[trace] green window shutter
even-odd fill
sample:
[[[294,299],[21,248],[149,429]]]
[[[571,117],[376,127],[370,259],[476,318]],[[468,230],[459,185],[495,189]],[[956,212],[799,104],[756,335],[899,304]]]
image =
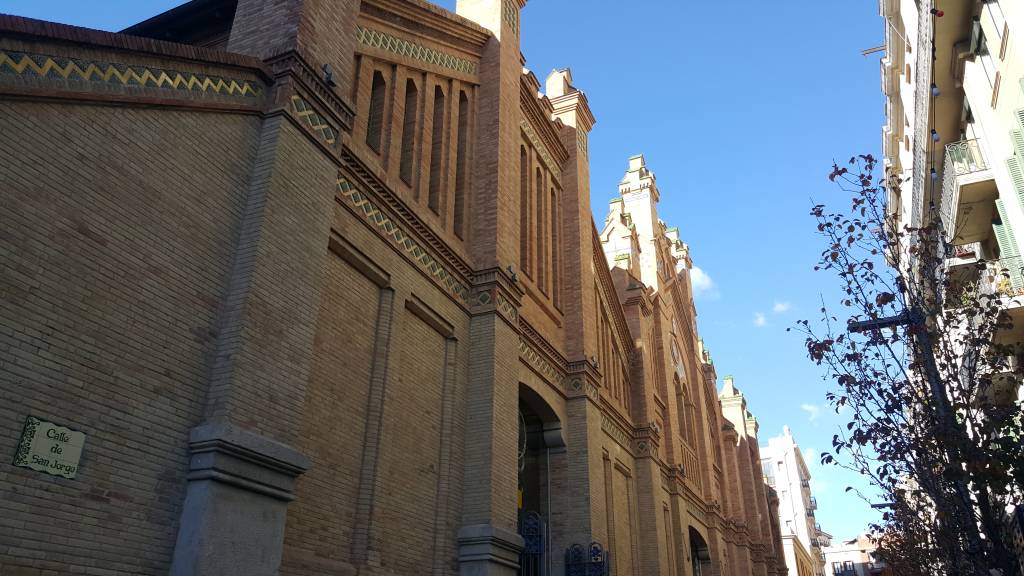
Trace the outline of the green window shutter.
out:
[[[1018,158],[1024,158],[1024,131],[1020,130],[1011,130],[1011,138],[1016,156]]]
[[[1007,269],[1010,277],[1010,282],[1014,289],[1018,289],[1024,285],[1024,277],[1021,272],[1021,259],[1015,236],[1009,221],[1002,199],[996,199],[995,203],[1001,223],[993,225],[993,231],[1000,249],[1000,266]]]
[[[1014,187],[1016,195],[1023,209],[1024,207],[1024,171],[1021,166],[1020,157],[1012,157],[1007,160],[1007,163],[1008,172]]]
[[[1010,227],[1004,204],[1002,199],[996,199],[995,204],[1002,224],[993,224],[993,228],[1000,250],[1001,257],[1019,256],[1019,252],[1012,229]]]
[[[1021,129],[1024,129],[1024,107],[1015,111],[1017,118],[1018,124]],[[1024,87],[1024,79],[1022,79],[1022,87]]]

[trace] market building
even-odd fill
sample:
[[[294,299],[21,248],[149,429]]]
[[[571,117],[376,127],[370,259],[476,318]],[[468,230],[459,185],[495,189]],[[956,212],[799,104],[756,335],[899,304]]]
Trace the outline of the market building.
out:
[[[195,0],[116,34],[0,15],[0,268],[0,449],[12,456],[0,464],[0,572],[205,575],[566,574],[586,568],[636,575],[780,576],[786,573],[774,524],[778,499],[762,484],[756,422],[731,382],[718,397],[716,369],[697,332],[688,247],[657,216],[659,189],[643,157],[632,157],[607,221],[597,230],[591,215],[588,150],[595,117],[567,68],[540,80],[525,69],[519,38],[523,0],[459,0],[455,14],[420,0]]]

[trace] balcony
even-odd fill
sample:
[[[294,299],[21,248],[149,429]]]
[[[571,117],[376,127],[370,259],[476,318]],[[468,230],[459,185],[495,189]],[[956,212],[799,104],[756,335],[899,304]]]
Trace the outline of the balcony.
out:
[[[816,510],[817,508],[817,502],[815,497],[810,497],[810,498],[809,510]]]
[[[940,212],[947,240],[955,244],[967,244],[986,240],[991,234],[990,224],[996,215],[994,202],[998,195],[992,171],[984,158],[980,141],[974,139],[955,142],[946,145],[940,206]]]

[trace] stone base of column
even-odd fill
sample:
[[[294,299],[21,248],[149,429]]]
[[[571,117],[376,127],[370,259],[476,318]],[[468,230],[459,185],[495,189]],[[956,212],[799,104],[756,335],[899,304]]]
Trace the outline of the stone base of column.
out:
[[[524,546],[524,539],[516,533],[486,524],[464,526],[459,530],[457,538],[459,552],[460,576],[514,576],[518,573],[520,553]]]
[[[294,481],[309,467],[308,459],[288,446],[226,423],[208,423],[193,429],[190,435],[190,464],[186,494],[170,574],[174,576],[272,576],[278,573],[281,560],[287,505],[293,498]]]

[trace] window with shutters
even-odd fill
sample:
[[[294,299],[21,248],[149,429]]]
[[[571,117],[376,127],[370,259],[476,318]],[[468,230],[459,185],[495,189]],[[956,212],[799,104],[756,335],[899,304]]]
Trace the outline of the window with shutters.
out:
[[[443,167],[444,124],[445,96],[442,88],[436,85],[434,93],[434,101],[432,119],[432,128],[429,183],[428,190],[428,206],[434,213],[439,215],[442,202],[441,183]]]
[[[416,137],[415,133],[417,121],[418,91],[415,82],[411,79],[407,79],[404,102],[405,104],[401,145],[399,174],[402,181],[411,186],[413,184],[412,171]]]
[[[381,149],[382,133],[385,101],[386,97],[386,84],[383,74],[379,71],[375,71],[372,78],[368,117],[366,140],[367,145],[375,152],[380,153]]]

